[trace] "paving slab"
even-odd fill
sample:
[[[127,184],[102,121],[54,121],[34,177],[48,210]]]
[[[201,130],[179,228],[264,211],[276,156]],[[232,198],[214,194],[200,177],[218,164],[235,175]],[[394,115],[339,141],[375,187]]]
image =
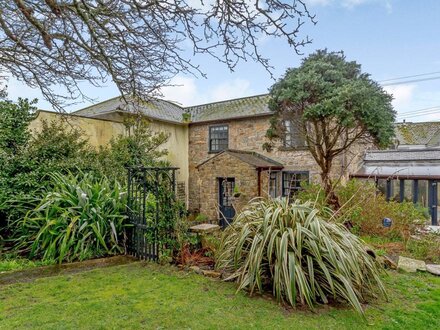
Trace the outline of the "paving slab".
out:
[[[220,226],[219,225],[204,223],[202,224],[196,225],[189,228],[190,231],[197,233],[205,234],[214,232],[220,230]]]

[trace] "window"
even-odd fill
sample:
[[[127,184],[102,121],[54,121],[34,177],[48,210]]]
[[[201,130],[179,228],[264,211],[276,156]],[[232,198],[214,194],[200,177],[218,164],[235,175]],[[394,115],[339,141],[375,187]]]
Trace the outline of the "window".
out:
[[[212,152],[219,152],[224,150],[228,148],[228,126],[226,125],[223,125],[219,126],[211,126],[209,129],[209,151]]]
[[[278,197],[278,179],[277,181],[278,172],[272,172],[270,173],[269,182],[269,197],[270,195],[273,199],[274,198]]]
[[[284,120],[283,123],[285,131],[283,142],[284,147],[289,148],[293,148],[304,147],[306,146],[306,142],[304,136],[301,131],[301,129],[297,122],[298,121],[290,120]]]
[[[308,182],[309,180],[309,172],[283,172],[283,196],[293,196],[297,191],[301,190],[301,183],[304,182]]]

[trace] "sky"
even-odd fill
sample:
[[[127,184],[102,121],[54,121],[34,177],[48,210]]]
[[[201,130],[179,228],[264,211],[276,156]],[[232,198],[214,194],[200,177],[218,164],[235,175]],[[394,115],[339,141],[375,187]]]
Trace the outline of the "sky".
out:
[[[316,15],[317,25],[306,24],[301,31],[301,37],[308,36],[312,39],[312,43],[302,48],[303,55],[297,55],[283,40],[269,39],[260,40],[260,49],[274,67],[273,73],[277,79],[281,77],[287,68],[299,66],[302,58],[318,49],[326,48],[332,51],[343,50],[348,60],[354,60],[361,64],[363,71],[371,74],[372,78],[380,82],[394,98],[393,105],[398,114],[397,120],[410,122],[429,121],[440,121],[440,0],[305,0],[310,11]],[[195,61],[207,75],[207,78],[179,75],[172,80],[173,87],[163,88],[164,98],[186,106],[199,104],[266,93],[274,81],[260,64],[252,62],[241,62],[234,72],[230,72],[225,66],[209,56],[198,56]],[[51,110],[50,105],[43,98],[38,90],[32,89],[11,78],[8,84],[9,98],[14,100],[18,97],[39,98],[38,107],[42,109]],[[118,95],[117,89],[110,84],[100,88],[86,87],[88,94],[96,103]],[[87,102],[70,107],[68,111],[78,110],[91,104]],[[389,80],[402,77],[411,77],[401,79]]]

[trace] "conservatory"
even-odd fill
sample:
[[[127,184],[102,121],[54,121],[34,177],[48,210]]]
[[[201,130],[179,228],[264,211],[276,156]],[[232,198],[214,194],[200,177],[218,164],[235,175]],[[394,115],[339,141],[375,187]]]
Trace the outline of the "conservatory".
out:
[[[373,180],[380,191],[386,196],[387,200],[404,201],[411,201],[427,208],[431,216],[432,225],[438,225],[440,214],[440,208],[438,205],[440,198],[440,176],[440,148],[422,148],[424,149],[403,150],[367,151],[365,155],[363,165],[357,173],[351,175],[351,177]]]

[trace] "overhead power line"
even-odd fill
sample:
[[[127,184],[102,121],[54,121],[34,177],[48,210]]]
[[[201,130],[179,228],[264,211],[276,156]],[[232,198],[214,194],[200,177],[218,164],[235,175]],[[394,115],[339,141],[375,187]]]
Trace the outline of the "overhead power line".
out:
[[[430,115],[436,114],[440,114],[440,109],[436,110],[431,112],[415,114],[411,115],[398,116],[396,117],[400,119],[411,118],[420,117]]]
[[[440,74],[440,71],[438,71],[434,72],[427,73],[412,75],[408,76],[404,76],[395,78],[392,78],[384,80],[379,81],[379,83],[387,82],[392,81],[404,79],[419,77],[424,76],[436,74]]]
[[[438,77],[433,77],[418,79],[402,81],[392,83],[380,84],[383,86],[390,86],[404,84],[417,82],[421,82],[425,81],[434,80],[440,79],[440,76],[436,76]]]
[[[410,111],[399,113],[398,116],[403,115],[408,115],[412,114],[421,113],[434,110],[436,109],[440,109],[440,105],[436,106],[434,106],[426,108],[418,109]]]

